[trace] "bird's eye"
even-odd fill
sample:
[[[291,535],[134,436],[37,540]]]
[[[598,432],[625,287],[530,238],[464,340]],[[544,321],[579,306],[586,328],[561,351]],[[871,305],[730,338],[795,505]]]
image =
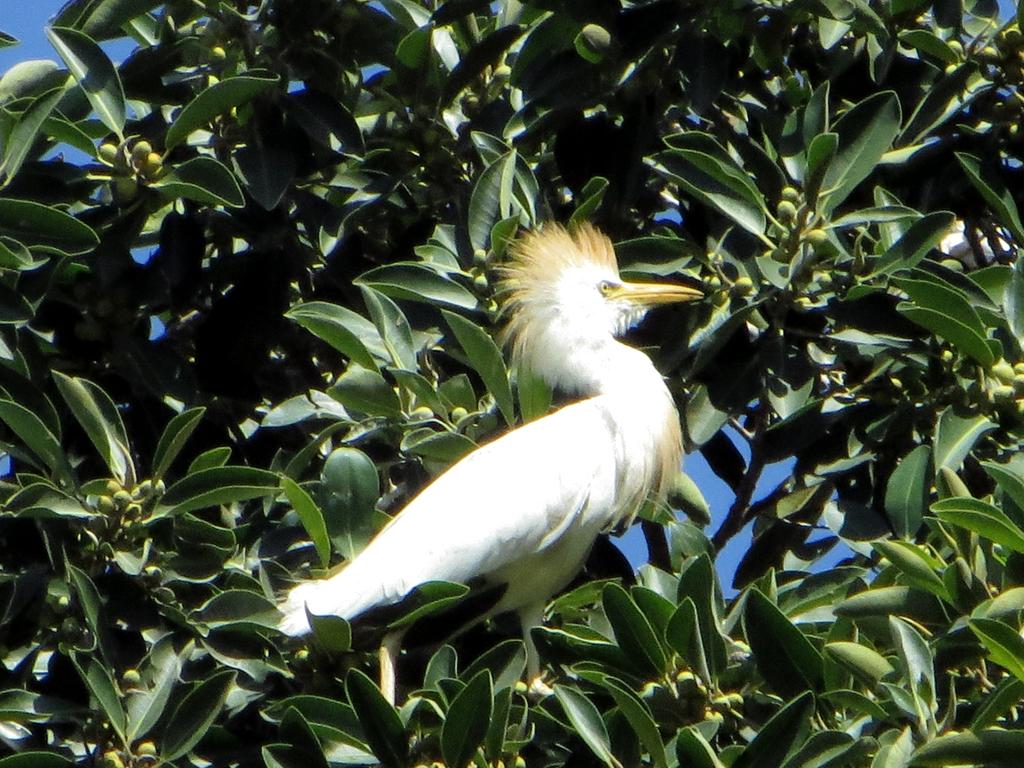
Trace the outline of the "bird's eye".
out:
[[[602,280],[598,285],[599,292],[604,296],[607,296],[614,289],[615,285],[613,282],[606,280]]]

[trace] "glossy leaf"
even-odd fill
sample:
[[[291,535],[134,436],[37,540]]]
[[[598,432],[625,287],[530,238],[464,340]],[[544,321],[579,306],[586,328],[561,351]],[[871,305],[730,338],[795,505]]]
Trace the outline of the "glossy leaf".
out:
[[[602,603],[618,644],[628,658],[632,660],[649,675],[657,675],[666,672],[667,658],[658,637],[651,624],[625,590],[617,584],[609,583],[602,590]]]
[[[512,393],[508,373],[499,349],[490,336],[478,326],[461,316],[449,312],[441,311],[445,319],[473,367],[480,375],[488,389],[494,397],[499,409],[507,424],[513,424],[515,417]]]
[[[470,763],[486,737],[492,712],[493,696],[491,675],[489,670],[482,670],[456,695],[449,706],[441,733],[441,749],[446,765],[453,766],[466,766]]]
[[[169,172],[151,185],[172,198],[182,198],[209,205],[222,205],[230,207],[241,207],[244,203],[244,197],[236,179],[230,170],[220,162],[211,157],[202,156],[193,158],[173,167]]]
[[[278,79],[276,75],[250,72],[242,75],[227,78],[211,85],[199,94],[183,108],[168,128],[165,140],[165,147],[169,150],[187,139],[189,134],[207,124],[217,116],[227,113],[232,109],[248,102],[261,93],[276,85]]]
[[[820,654],[801,631],[759,590],[754,589],[747,593],[744,614],[744,628],[759,670],[773,688],[784,697],[790,697],[806,690],[816,690],[822,682],[822,659]]]
[[[926,495],[929,487],[931,449],[926,445],[919,445],[902,458],[887,482],[884,505],[886,512],[895,534],[902,538],[912,538],[920,527],[924,515]]]
[[[154,451],[153,460],[153,478],[160,478],[166,473],[198,425],[206,410],[203,406],[186,410],[172,418],[165,428]]]
[[[617,761],[611,751],[611,745],[606,727],[593,703],[578,689],[567,685],[557,685],[554,690],[555,696],[576,732],[599,760],[611,768],[615,768]]]
[[[245,466],[218,466],[192,472],[168,488],[160,503],[158,514],[163,515],[178,514],[207,507],[271,495],[279,488],[279,479],[276,473]]]
[[[236,672],[232,670],[223,670],[213,674],[200,683],[180,701],[164,728],[161,755],[165,760],[173,760],[186,754],[204,737],[223,707],[228,695],[235,684]]]
[[[941,520],[968,529],[1014,551],[1024,553],[1024,531],[1013,522],[1007,515],[997,508],[978,499],[959,497],[953,497],[932,503],[931,511]]]
[[[282,477],[280,481],[282,489],[291,505],[299,517],[316,550],[321,565],[327,567],[330,557],[330,543],[326,525],[322,512],[307,492],[290,478]]]
[[[358,669],[351,669],[346,678],[345,687],[348,698],[363,728],[364,735],[375,756],[388,768],[403,768],[407,765],[408,743],[404,728],[398,714],[392,705],[387,702],[373,681]]]
[[[125,94],[118,72],[97,43],[84,32],[66,27],[51,27],[46,30],[46,35],[84,92],[100,120],[112,132],[122,136],[125,123]]]
[[[125,428],[116,407],[107,394],[96,385],[86,379],[70,377],[55,371],[53,377],[58,389],[73,413],[115,478],[123,484],[134,485],[136,474]]]

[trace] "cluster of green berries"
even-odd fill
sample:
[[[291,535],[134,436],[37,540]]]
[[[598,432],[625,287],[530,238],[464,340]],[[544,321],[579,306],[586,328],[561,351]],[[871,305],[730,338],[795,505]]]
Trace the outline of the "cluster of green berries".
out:
[[[165,168],[163,158],[145,138],[117,143],[110,141],[102,143],[97,151],[97,156],[100,161],[112,167],[111,184],[114,199],[120,204],[125,204],[132,201],[138,192],[139,184],[146,184],[156,181],[163,176]]]

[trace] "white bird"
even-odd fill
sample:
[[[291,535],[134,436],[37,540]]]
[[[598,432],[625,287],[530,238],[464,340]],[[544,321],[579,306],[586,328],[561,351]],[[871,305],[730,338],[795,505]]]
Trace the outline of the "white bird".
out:
[[[541,687],[539,659],[529,629],[542,623],[546,602],[576,576],[600,532],[624,528],[647,497],[662,498],[681,463],[682,447],[679,417],[662,377],[645,354],[616,340],[656,304],[698,300],[703,294],[688,286],[627,283],[620,278],[611,241],[588,224],[569,231],[555,224],[519,237],[502,272],[507,324],[502,334],[520,368],[541,376],[552,388],[584,398],[521,426],[464,457],[415,497],[365,548],[335,576],[294,586],[283,603],[280,630],[292,636],[311,632],[307,612],[353,619],[371,608],[397,603],[417,586],[433,580],[463,583],[475,580],[507,588],[488,615],[511,611],[519,613],[527,652],[529,681]],[[394,700],[394,667],[400,637],[385,638],[381,654],[381,685],[385,695]]]

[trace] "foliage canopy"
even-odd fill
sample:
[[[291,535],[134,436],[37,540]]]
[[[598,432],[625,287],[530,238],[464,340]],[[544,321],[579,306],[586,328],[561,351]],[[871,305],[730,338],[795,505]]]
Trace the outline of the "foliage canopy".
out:
[[[816,2],[548,0],[170,2],[71,0],[47,30],[55,60],[22,62],[0,76],[0,445],[10,464],[0,494],[0,767],[61,766],[418,764],[771,767],[1016,764],[1024,750],[1019,703],[1024,693],[1024,347],[1024,225],[1020,219],[1024,36],[987,0],[820,0]],[[556,693],[538,702],[522,694],[523,648],[499,621],[443,644],[446,611],[460,609],[461,587],[432,583],[386,622],[413,624],[418,639],[399,671],[405,702],[397,710],[380,697],[365,629],[323,618],[309,646],[285,643],[276,631],[275,593],[350,556],[431,476],[492,434],[548,410],[551,394],[508,371],[490,334],[499,312],[490,278],[516,230],[546,220],[594,220],[613,236],[624,271],[703,284],[711,299],[695,310],[660,312],[638,331],[677,392],[690,449],[701,452],[736,500],[712,528],[699,490],[681,477],[668,509],[644,509],[649,561],[634,575],[612,544],[601,544],[574,589],[554,601],[538,636]],[[715,554],[747,525],[755,536],[730,585],[720,585]],[[766,467],[783,461],[793,470],[774,490],[754,495]],[[102,45],[128,37],[133,53],[114,65]],[[829,570],[814,565],[838,544],[849,554]]]

